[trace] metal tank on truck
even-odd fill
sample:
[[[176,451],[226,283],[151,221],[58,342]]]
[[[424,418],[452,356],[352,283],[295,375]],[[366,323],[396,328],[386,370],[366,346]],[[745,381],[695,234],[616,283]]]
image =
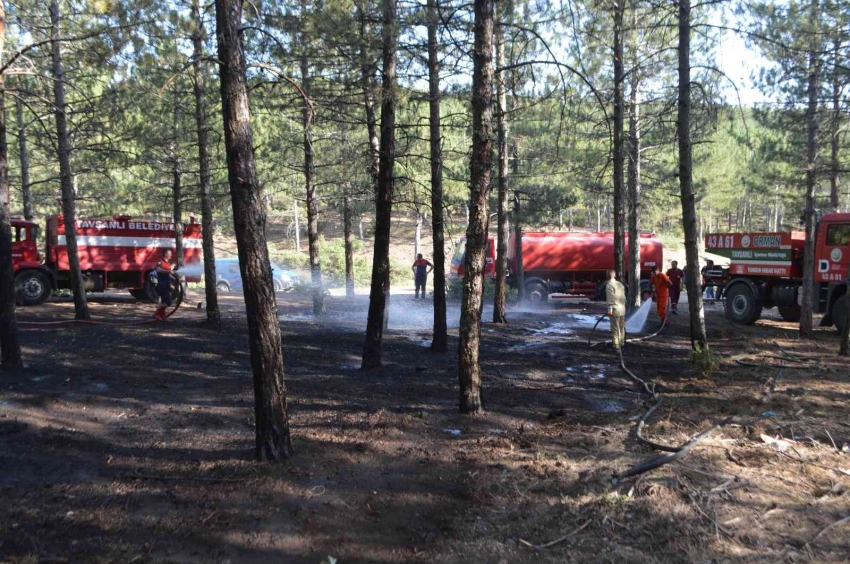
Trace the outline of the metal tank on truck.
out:
[[[600,297],[608,269],[614,268],[614,240],[612,232],[585,233],[577,232],[527,232],[522,234],[522,261],[526,296],[533,301],[546,301],[550,295],[554,298],[583,297],[595,299]],[[652,233],[642,233],[640,237],[641,257],[641,288],[644,299],[650,294],[649,276],[652,266],[663,267],[663,245]],[[450,276],[459,277],[464,276],[465,241],[463,237],[458,240],[451,264]],[[512,233],[508,241],[508,283],[515,288],[517,268],[515,237]],[[486,251],[485,277],[495,278],[495,240],[490,236]],[[628,236],[626,242],[626,264],[629,265]]]
[[[709,285],[722,286],[727,318],[736,323],[751,324],[759,319],[764,308],[776,307],[784,320],[795,322],[800,320],[805,232],[780,232],[712,233],[707,235],[705,241],[707,251],[729,258],[729,267],[712,271],[706,281]],[[825,314],[821,325],[828,326],[835,325],[840,331],[846,321],[850,297],[846,294],[850,269],[850,213],[825,214],[818,223],[815,238],[813,312]]]
[[[76,232],[79,260],[86,292],[101,292],[107,289],[127,289],[136,299],[156,301],[155,283],[150,275],[166,248],[175,249],[174,223],[136,219],[129,216],[116,216],[111,219],[80,219],[76,221]],[[64,222],[61,215],[48,216],[46,227],[44,256],[38,252],[37,241],[38,225],[34,222],[12,219],[13,263],[17,300],[20,305],[38,305],[47,300],[54,289],[70,288],[70,275]],[[192,219],[183,228],[184,264],[198,263],[201,258],[201,226]],[[199,282],[199,277],[186,277],[189,282]]]

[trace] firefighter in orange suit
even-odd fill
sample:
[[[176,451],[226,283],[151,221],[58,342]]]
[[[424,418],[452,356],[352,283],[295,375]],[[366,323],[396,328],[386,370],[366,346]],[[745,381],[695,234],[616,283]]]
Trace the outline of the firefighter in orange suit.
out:
[[[652,266],[650,281],[654,289],[657,305],[657,312],[663,324],[668,324],[667,315],[667,309],[669,298],[669,291],[672,286],[670,278],[665,274],[659,271],[657,266]]]

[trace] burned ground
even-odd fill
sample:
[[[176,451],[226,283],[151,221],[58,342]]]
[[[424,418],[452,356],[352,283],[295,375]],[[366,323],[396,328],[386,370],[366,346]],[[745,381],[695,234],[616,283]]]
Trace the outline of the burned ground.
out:
[[[47,325],[21,327],[27,370],[2,377],[0,403],[0,562],[319,562],[331,555],[341,562],[845,562],[850,548],[850,453],[839,452],[850,439],[850,368],[836,356],[837,338],[832,330],[819,330],[813,342],[798,341],[794,326],[769,318],[752,327],[731,326],[714,305],[706,317],[719,364],[711,378],[696,378],[690,369],[687,317],[681,314],[661,337],[625,348],[627,365],[663,392],[664,402],[649,421],[645,434],[660,442],[680,443],[724,417],[735,418],[681,461],[616,485],[611,476],[654,454],[634,440],[634,422],[648,407],[635,384],[623,376],[610,349],[586,347],[598,305],[574,305],[513,313],[508,326],[483,325],[486,414],[474,417],[457,415],[456,329],[444,356],[427,350],[429,303],[394,296],[395,319],[384,346],[385,367],[368,373],[359,370],[367,298],[331,300],[328,318],[313,320],[307,299],[284,295],[280,300],[295,458],[278,465],[252,462],[253,411],[244,317],[238,297],[226,296],[224,330],[204,328],[202,311],[184,307],[169,324],[127,326]],[[91,305],[96,318],[116,322],[150,316],[150,307],[112,297]],[[18,311],[22,320],[45,321],[71,317],[71,303],[53,302]]]

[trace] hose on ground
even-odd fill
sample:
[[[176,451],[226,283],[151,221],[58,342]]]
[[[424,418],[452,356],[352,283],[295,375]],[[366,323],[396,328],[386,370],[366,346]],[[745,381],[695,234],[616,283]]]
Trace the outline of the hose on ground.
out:
[[[598,345],[607,343],[609,341],[602,341],[592,342],[593,336],[599,324],[609,315],[606,313],[598,318],[588,338],[588,348],[592,348],[598,346]],[[667,325],[662,321],[660,328],[652,334],[640,337],[628,338],[625,341],[626,343],[639,342],[653,338],[662,332]],[[665,320],[670,311],[670,302],[668,300],[665,316]]]
[[[78,324],[119,327],[128,326],[139,326],[158,322],[157,318],[123,322],[107,322],[88,319],[70,319],[68,320],[62,320],[45,322],[17,320],[17,324],[39,326],[52,326]],[[179,287],[179,291],[172,309],[166,313],[165,318],[169,318],[176,313],[184,300],[185,293],[182,283]]]

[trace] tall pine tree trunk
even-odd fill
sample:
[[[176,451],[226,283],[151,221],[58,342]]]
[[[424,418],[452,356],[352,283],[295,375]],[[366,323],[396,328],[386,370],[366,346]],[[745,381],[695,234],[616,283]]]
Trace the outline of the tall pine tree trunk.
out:
[[[21,171],[21,183],[24,218],[28,221],[32,221],[34,216],[30,182],[29,175],[29,162],[25,123],[23,113],[23,104],[19,97],[16,97],[16,115],[18,130],[18,136],[19,156]]]
[[[525,300],[525,292],[524,269],[522,239],[522,215],[520,198],[521,194],[519,191],[514,191],[513,210],[514,232],[513,242],[515,253],[514,276],[518,292],[518,303]],[[515,175],[516,173],[516,154],[515,156],[515,163],[513,169]]]
[[[255,457],[259,460],[279,460],[292,456],[284,380],[282,343],[272,276],[265,234],[266,216],[254,158],[245,62],[241,31],[243,0],[216,0],[217,38],[225,145],[236,238],[247,313],[249,344],[255,396]]]
[[[440,88],[440,71],[438,47],[438,29],[439,17],[437,0],[427,0],[428,24],[429,112],[430,159],[431,173],[431,210],[433,245],[433,264],[434,310],[433,333],[431,349],[436,352],[443,352],[447,350],[446,288],[443,196],[441,123],[440,114],[441,95]]]
[[[627,181],[629,208],[628,225],[629,253],[629,302],[632,307],[640,307],[641,303],[640,278],[641,277],[640,228],[641,198],[641,154],[640,89],[639,50],[637,42],[637,30],[632,30],[632,49],[635,55],[635,67],[632,71],[629,112],[629,131]],[[637,12],[633,4],[632,16],[633,26],[637,27]]]
[[[315,170],[313,146],[313,109],[311,99],[311,78],[309,74],[309,64],[306,53],[301,55],[300,66],[304,98],[303,121],[304,172],[305,177],[308,237],[309,257],[314,315],[322,315],[325,310],[319,246],[318,221],[318,204],[315,192]],[[302,16],[305,8],[302,0]]]
[[[624,133],[624,100],[623,25],[625,5],[625,0],[616,0],[614,18],[614,97],[613,120],[613,209],[614,247],[614,267],[618,280],[625,281],[625,213],[624,158],[625,154]]]
[[[346,185],[343,201],[343,223],[344,231],[346,294],[347,298],[353,298],[355,294],[354,263],[352,223],[351,214],[351,202],[349,194],[350,185]]]
[[[375,107],[375,89],[374,74],[371,57],[368,16],[360,5],[356,4],[360,29],[360,50],[359,54],[361,87],[364,100],[364,107],[370,156],[370,167],[369,171],[375,192],[377,193],[378,177],[380,161],[379,139]]]
[[[16,322],[16,302],[12,253],[12,239],[8,174],[8,148],[6,135],[5,88],[5,75],[0,75],[0,369],[4,370],[15,371],[22,367],[22,361]],[[6,22],[5,0],[0,0],[0,64],[2,64],[5,46]]]
[[[370,300],[362,365],[363,370],[381,366],[383,332],[385,325],[390,288],[389,251],[394,182],[395,141],[396,51],[398,29],[396,0],[383,0],[383,54],[379,164],[377,191],[375,197],[376,208],[374,250],[370,294]]]
[[[506,70],[496,74],[497,107],[498,167],[498,200],[496,273],[493,318],[493,323],[507,323],[506,310],[507,278],[508,212],[508,149],[507,140],[508,132],[506,82],[505,78]],[[505,64],[504,25],[498,25],[495,30],[496,52],[496,66],[501,69]]]
[[[171,150],[172,164],[172,181],[173,214],[176,255],[176,262],[178,269],[184,266],[183,232],[182,217],[182,173],[180,165],[179,152],[179,100],[176,86],[175,88],[173,115],[173,142]]]
[[[470,218],[466,233],[466,251],[459,335],[459,406],[461,413],[477,413],[483,411],[480,354],[481,311],[483,295],[483,274],[487,241],[488,199],[490,188],[492,158],[493,52],[494,11],[493,0],[475,0],[472,94],[472,145],[470,199]]]
[[[414,260],[421,252],[421,232],[422,228],[423,220],[422,216],[418,209],[414,211],[416,215],[415,221],[414,240]]]
[[[64,83],[65,79],[61,55],[60,42],[56,40],[60,35],[59,25],[60,19],[58,0],[52,0],[49,8],[51,24],[52,55],[52,71],[54,98],[53,102],[57,132],[57,154],[59,162],[63,217],[66,234],[66,245],[69,263],[70,286],[73,293],[76,319],[91,319],[85,293],[85,288],[80,266],[75,225],[75,197],[70,160],[71,151],[67,123]]]
[[[195,116],[198,141],[199,187],[201,208],[202,244],[203,251],[206,309],[207,322],[218,328],[221,322],[216,283],[217,279],[216,275],[211,192],[211,179],[208,134],[206,122],[205,77],[202,64],[203,54],[203,41],[205,33],[201,15],[200,0],[193,0],[192,11],[195,28],[193,32],[193,55]]]
[[[801,337],[807,339],[813,337],[813,308],[815,296],[814,279],[814,264],[816,228],[817,219],[815,203],[817,165],[818,109],[818,97],[820,85],[820,63],[817,40],[812,38],[808,55],[808,103],[806,112],[807,130],[806,163],[806,187],[804,217],[805,229],[802,294],[801,298],[802,304],[799,332]],[[819,0],[811,0],[811,21],[813,29],[817,27],[819,16]]]
[[[697,221],[693,188],[692,149],[690,130],[690,34],[691,30],[690,15],[690,0],[680,0],[679,4],[678,89],[678,102],[677,133],[679,148],[679,179],[687,265],[687,292],[692,350],[697,353],[708,354],[708,347],[700,280],[699,251],[697,228]]]
[[[837,31],[838,37],[835,41],[832,78],[832,107],[830,145],[831,160],[830,165],[830,206],[832,211],[836,213],[840,211],[839,172],[841,167],[840,158],[840,146],[841,120],[842,115],[841,108],[841,102],[842,86],[841,82],[842,74],[839,70],[841,63],[840,55],[841,47],[841,31]]]
[[[630,208],[628,221],[629,239],[629,282],[630,304],[638,308],[641,304],[640,277],[641,277],[640,228],[641,198],[641,142],[640,119],[639,81],[636,76],[632,85],[630,112],[630,134],[628,172],[628,192]]]
[[[300,253],[301,249],[300,242],[300,224],[298,203],[297,199],[293,199],[293,214],[294,228],[296,248],[296,252]]]
[[[844,312],[843,325],[840,337],[839,355],[845,357],[850,356],[850,311],[845,305]],[[845,286],[845,297],[840,299],[850,300],[850,281],[849,279]]]

